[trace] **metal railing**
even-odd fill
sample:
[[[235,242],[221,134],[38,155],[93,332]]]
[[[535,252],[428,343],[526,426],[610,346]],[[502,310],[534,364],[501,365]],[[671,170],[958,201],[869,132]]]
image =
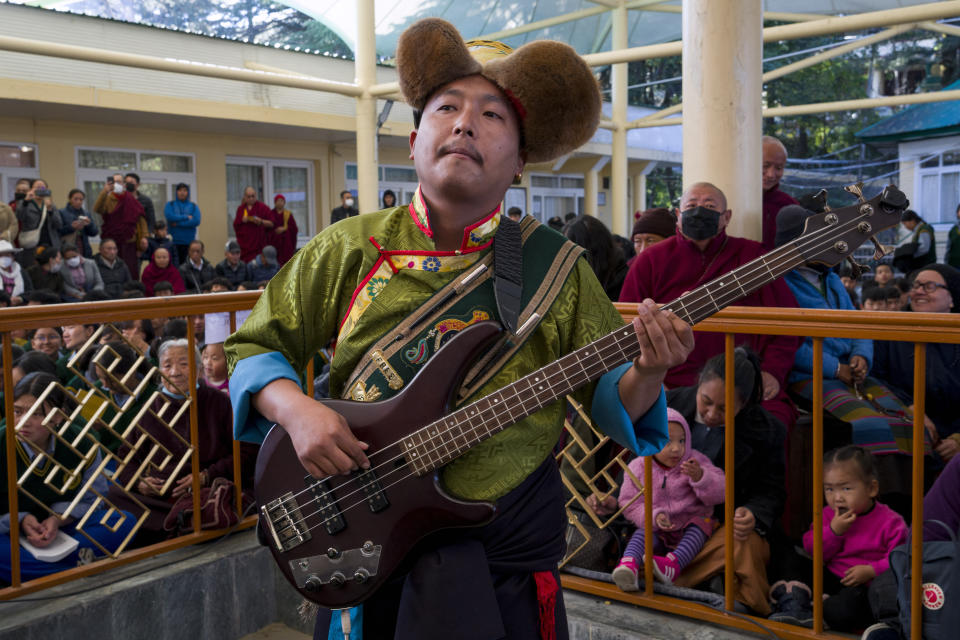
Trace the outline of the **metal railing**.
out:
[[[611,584],[565,574],[562,586],[590,594],[755,632],[757,621],[784,638],[799,639],[839,637],[824,633],[822,612],[823,400],[822,357],[823,339],[830,337],[902,341],[915,343],[914,389],[925,389],[925,343],[960,344],[960,319],[950,314],[770,309],[731,307],[696,326],[695,330],[726,333],[726,380],[733,380],[733,334],[812,336],[814,343],[814,377],[812,442],[814,569],[813,592],[814,628],[808,629],[748,616],[733,615],[697,603],[653,593],[652,552],[646,552],[644,592],[627,593]],[[230,313],[230,331],[235,329],[237,312],[250,309],[259,297],[259,291],[0,309],[0,332],[3,342],[3,375],[6,423],[13,426],[12,361],[12,331],[56,325],[106,323],[142,318],[190,316],[211,313]],[[23,583],[19,574],[19,528],[16,517],[11,519],[12,586],[0,590],[0,599],[14,598],[222,535],[223,531],[201,530],[199,503],[200,476],[197,448],[199,426],[196,404],[196,370],[192,346],[197,342],[192,322],[188,322],[191,397],[190,420],[191,461],[193,480],[194,516],[192,533]],[[916,535],[911,536],[912,575],[920,577],[922,557],[922,528],[915,525],[923,521],[923,456],[913,456],[912,519]],[[734,520],[734,412],[725,412],[726,522]],[[6,452],[9,513],[17,513],[15,438],[7,438]],[[733,529],[726,527],[725,605],[731,612],[734,606]],[[911,580],[911,639],[921,640],[921,580]],[[913,451],[924,450],[924,395],[915,394]],[[238,513],[241,508],[239,446],[235,441],[233,454]],[[652,545],[651,492],[642,492],[646,503],[645,542]],[[622,304],[617,307],[627,321],[633,318],[635,305]],[[734,384],[725,385],[726,406],[734,406]],[[313,395],[312,364],[306,372],[307,393]],[[649,486],[651,466],[648,458],[642,485]],[[252,515],[237,526],[248,529],[256,523]]]
[[[235,329],[237,312],[251,309],[260,295],[259,291],[84,303],[32,306],[0,309],[0,331],[2,335],[3,363],[4,412],[8,435],[5,449],[9,512],[16,515],[22,497],[17,487],[17,438],[13,436],[15,426],[12,367],[13,331],[79,324],[108,324],[130,320],[164,317],[187,317],[212,313],[230,313],[230,331]],[[190,397],[189,402],[189,455],[192,480],[193,517],[191,533],[137,549],[123,550],[141,523],[142,517],[117,552],[95,562],[24,582],[21,578],[20,563],[21,527],[17,517],[10,517],[11,570],[10,586],[0,590],[0,600],[14,598],[144,559],[185,546],[212,539],[224,534],[224,530],[205,530],[201,529],[200,490],[199,429],[197,405],[197,367],[195,347],[197,340],[193,323],[187,322]],[[242,487],[239,442],[233,441],[233,479],[237,513],[242,514]],[[251,528],[257,519],[252,516],[240,522],[236,528]],[[99,495],[99,502],[116,511],[108,500]],[[308,371],[308,391],[312,394],[312,371]],[[159,379],[160,375],[154,367],[149,374]],[[88,344],[99,337],[99,333],[88,339]],[[96,472],[106,474],[102,465]],[[89,450],[80,451],[75,448],[78,453],[88,454]],[[102,417],[102,412],[96,412],[95,418]],[[54,407],[65,414],[64,407]]]
[[[733,381],[734,334],[810,336],[813,340],[812,460],[810,465],[813,488],[812,526],[813,536],[813,630],[751,616],[735,615],[700,604],[653,592],[652,550],[646,550],[644,591],[636,593],[623,592],[616,585],[566,574],[561,577],[564,587],[603,597],[754,632],[758,630],[757,622],[784,639],[837,638],[845,637],[824,632],[823,613],[822,511],[823,507],[823,339],[828,338],[855,338],[910,342],[915,343],[913,389],[925,389],[926,343],[960,344],[960,318],[954,315],[905,312],[830,311],[807,309],[775,309],[732,307],[697,325],[695,331],[725,333],[726,361],[725,380]],[[924,455],[912,455],[912,494],[911,577],[911,640],[921,640],[922,610],[921,585],[923,501]],[[725,417],[725,522],[733,522],[734,505],[734,412],[727,411]],[[734,611],[734,556],[733,527],[725,527],[725,609]],[[913,451],[924,451],[924,393],[914,393]],[[645,502],[645,543],[649,547],[652,541],[652,492],[642,491]],[[617,304],[621,313],[627,321],[634,317],[635,305]],[[734,384],[725,384],[726,407],[734,407]],[[643,486],[650,486],[651,460],[646,458]]]

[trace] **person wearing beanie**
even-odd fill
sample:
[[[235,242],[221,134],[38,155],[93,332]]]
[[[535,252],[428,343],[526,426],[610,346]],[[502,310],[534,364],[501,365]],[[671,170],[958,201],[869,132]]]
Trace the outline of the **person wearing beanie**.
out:
[[[277,225],[268,236],[277,250],[278,264],[282,267],[293,255],[297,248],[298,227],[294,216],[291,211],[286,208],[286,197],[282,194],[277,194],[274,199],[274,214],[277,220]]]
[[[33,251],[35,261],[33,265],[26,270],[35,290],[44,289],[62,298],[66,294],[65,283],[61,271],[63,264],[62,256],[59,250],[52,247],[39,246]]]
[[[262,249],[261,254],[248,264],[251,274],[251,279],[257,282],[269,281],[279,270],[278,255],[277,249],[271,245],[267,245]]]
[[[176,255],[171,255],[172,262],[175,266],[183,263],[187,260],[189,244],[196,238],[197,229],[202,220],[202,215],[198,206],[190,200],[190,187],[185,183],[180,183],[175,186],[176,199],[166,203],[164,210],[164,218],[166,219],[175,248]]]
[[[960,450],[960,414],[956,410],[956,401],[960,394],[960,368],[956,367],[960,359],[960,345],[933,342],[926,345],[925,416],[931,445],[942,461],[951,460]],[[910,275],[910,311],[922,313],[960,313],[960,270],[944,264],[932,263]],[[914,353],[913,344],[906,342],[874,341],[875,356],[874,373],[887,382],[900,399],[912,410],[916,391],[913,386]]]
[[[910,499],[910,460],[912,449],[912,422],[903,403],[871,369],[874,358],[874,346],[872,340],[852,338],[827,338],[823,340],[822,367],[824,409],[838,419],[851,425],[854,444],[865,447],[876,456],[880,483],[885,493],[898,495],[894,502]],[[827,264],[807,263],[787,273],[784,279],[801,308],[853,310],[854,306],[839,276]],[[787,379],[789,391],[803,409],[811,410],[813,405],[813,339],[807,336],[797,351],[793,368]],[[800,237],[808,218],[817,214],[798,205],[788,205],[777,214],[776,246],[780,247]]]
[[[677,221],[675,216],[668,208],[652,208],[636,214],[636,218],[631,237],[637,256],[651,246],[675,234]]]
[[[444,340],[449,348],[462,338],[452,333],[483,317],[506,326],[509,336],[519,329],[522,301],[533,294],[538,315],[501,356],[493,345],[490,362],[460,390],[467,397],[483,397],[620,328],[624,323],[576,246],[528,216],[518,225],[500,210],[506,193],[528,163],[548,162],[581,146],[592,137],[600,118],[600,94],[594,74],[570,46],[556,42],[532,41],[514,51],[498,42],[465,42],[453,26],[440,19],[421,19],[399,37],[396,58],[401,92],[415,113],[409,148],[420,181],[410,205],[349,217],[327,227],[298,252],[268,284],[252,314],[225,342],[237,438],[260,441],[271,423],[282,424],[306,473],[322,478],[377,464],[377,448],[358,440],[344,416],[302,393],[298,374],[318,350],[337,340],[329,381],[330,397],[358,401],[395,398],[420,374],[444,396],[452,380],[433,372],[441,364],[468,366],[434,355]],[[497,514],[484,526],[447,531],[409,553],[386,587],[363,601],[362,610],[318,611],[316,637],[344,638],[343,619],[362,626],[365,637],[460,638],[466,628],[476,637],[568,637],[557,566],[563,555],[565,518],[562,484],[552,451],[565,422],[563,403],[546,403],[519,422],[461,451],[438,471],[444,490],[459,499],[494,501]],[[650,301],[641,305],[633,328],[625,328],[625,340],[658,345],[572,393],[609,435],[639,455],[655,454],[667,440],[661,381],[665,371],[685,359],[693,344],[691,328]],[[522,273],[522,285],[501,279],[497,302],[495,251],[505,251]],[[381,364],[366,368],[375,354]],[[387,490],[402,496],[402,485]]]

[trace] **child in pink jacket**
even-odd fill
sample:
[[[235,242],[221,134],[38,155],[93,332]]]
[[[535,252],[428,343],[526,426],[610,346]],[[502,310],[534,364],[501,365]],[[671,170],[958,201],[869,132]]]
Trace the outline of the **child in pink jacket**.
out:
[[[723,471],[712,464],[707,457],[690,446],[691,439],[689,426],[683,416],[675,410],[667,408],[669,442],[661,451],[653,456],[652,487],[653,531],[655,535],[653,568],[656,579],[670,585],[701,549],[716,527],[716,522],[713,517],[714,506],[723,502],[725,481]],[[638,590],[638,572],[643,561],[644,539],[644,501],[642,496],[625,508],[624,515],[638,527],[627,546],[625,554],[612,574],[614,581],[624,591]],[[638,494],[638,488],[627,476],[622,485],[618,501],[622,507]],[[629,464],[630,470],[641,482],[644,476],[644,458],[638,457]]]

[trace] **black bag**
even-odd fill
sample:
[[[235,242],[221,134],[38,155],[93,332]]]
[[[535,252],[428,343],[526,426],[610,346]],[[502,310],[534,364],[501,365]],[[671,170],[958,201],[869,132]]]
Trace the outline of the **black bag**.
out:
[[[603,528],[597,527],[590,515],[581,510],[567,507],[568,522],[566,536],[567,551],[560,566],[569,565],[599,572],[609,573],[617,566],[630,538],[630,525],[621,516]],[[581,529],[586,532],[585,536]]]

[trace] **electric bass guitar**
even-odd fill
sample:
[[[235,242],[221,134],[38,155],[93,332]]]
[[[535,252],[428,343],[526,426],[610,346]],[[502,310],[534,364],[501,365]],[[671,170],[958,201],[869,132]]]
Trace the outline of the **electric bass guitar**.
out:
[[[371,445],[366,452],[372,467],[349,475],[314,479],[301,465],[287,433],[275,425],[265,439],[257,461],[255,486],[262,536],[287,579],[305,597],[325,607],[337,609],[355,606],[368,598],[391,576],[417,541],[440,529],[483,525],[495,516],[493,503],[463,501],[446,493],[438,478],[438,470],[482,441],[640,354],[640,348],[632,326],[627,325],[481,399],[454,410],[453,398],[470,365],[502,331],[498,323],[482,322],[465,329],[445,344],[398,394],[384,401],[366,403],[332,399],[323,404],[344,416],[357,438]],[[859,203],[809,217],[802,236],[686,294],[665,306],[692,326],[802,264],[815,261],[833,266],[851,255],[868,238],[876,244],[879,256],[886,252],[873,235],[897,224],[909,201],[894,185],[867,201],[862,197],[860,184],[846,189],[858,196]]]

